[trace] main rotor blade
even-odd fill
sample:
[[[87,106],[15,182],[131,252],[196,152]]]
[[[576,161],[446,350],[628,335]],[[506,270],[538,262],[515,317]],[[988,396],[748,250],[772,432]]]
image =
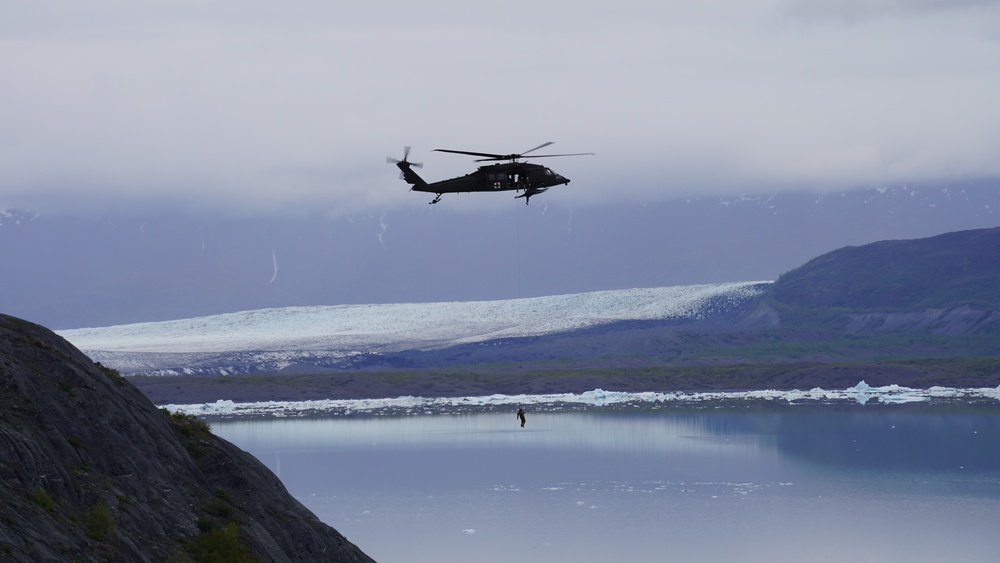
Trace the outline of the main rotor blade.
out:
[[[553,144],[553,142],[547,142],[522,153],[503,154],[489,153],[443,149],[435,149],[435,151],[452,153],[484,157],[482,160],[476,160],[479,161],[502,160],[516,160],[521,158],[526,154]]]
[[[455,150],[445,149],[434,149],[435,152],[442,152],[460,154],[474,156],[490,157],[497,159],[506,159],[506,156],[497,154],[466,151]]]
[[[589,152],[587,153],[576,153],[556,154],[538,155],[534,155],[524,158],[536,159],[534,158],[557,157],[574,156],[591,155],[595,155],[596,153]]]
[[[521,153],[521,155],[525,155],[526,154],[553,144],[554,143],[550,141],[542,144],[534,148],[528,150]]]
[[[568,156],[591,155],[595,153],[577,153],[561,154],[539,155],[532,155],[528,156],[529,153],[553,144],[553,142],[546,142],[525,152],[517,154],[504,154],[488,153],[446,149],[434,149],[434,151],[482,157],[475,162],[498,161],[506,160],[515,161],[522,158],[539,158]]]
[[[533,155],[524,156],[522,155],[513,155],[518,158],[533,159],[539,158],[572,156],[591,155],[595,155],[595,153],[570,153],[566,154]],[[492,158],[477,159],[476,162],[506,160],[510,160],[511,155]]]

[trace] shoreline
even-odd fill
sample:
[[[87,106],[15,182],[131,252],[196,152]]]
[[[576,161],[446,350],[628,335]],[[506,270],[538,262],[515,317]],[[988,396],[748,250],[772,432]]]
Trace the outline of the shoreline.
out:
[[[812,362],[687,366],[600,365],[472,367],[463,369],[421,370],[348,371],[322,373],[197,376],[132,376],[126,377],[155,404],[208,404],[222,400],[240,403],[333,400],[373,400],[403,397],[442,398],[533,395],[580,394],[596,390],[631,393],[739,393],[769,391],[807,391],[813,389],[850,389],[862,381],[874,388],[895,385],[908,388],[926,390],[935,387],[962,389],[997,388],[1000,384],[1000,358],[971,359],[956,358],[943,360],[914,360],[883,362]]]
[[[763,408],[833,406],[839,409],[850,407],[871,408],[875,405],[920,405],[924,407],[982,406],[1000,411],[1000,386],[993,388],[962,389],[939,387],[923,390],[892,385],[881,387],[873,387],[862,381],[853,387],[840,390],[813,389],[805,391],[698,392],[694,393],[620,392],[597,389],[579,394],[515,395],[439,398],[404,396],[382,399],[332,399],[297,401],[270,401],[243,403],[226,400],[200,404],[169,404],[161,406],[167,410],[208,419],[272,419],[326,417],[458,415],[478,414],[526,408],[535,412],[605,411],[626,411],[630,413],[668,409],[734,409]]]

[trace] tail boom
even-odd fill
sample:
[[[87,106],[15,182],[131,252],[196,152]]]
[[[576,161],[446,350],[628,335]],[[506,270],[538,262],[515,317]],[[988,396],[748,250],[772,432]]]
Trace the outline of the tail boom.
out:
[[[427,182],[420,177],[412,168],[411,164],[405,160],[396,163],[396,165],[401,171],[402,179],[416,188],[427,186]]]

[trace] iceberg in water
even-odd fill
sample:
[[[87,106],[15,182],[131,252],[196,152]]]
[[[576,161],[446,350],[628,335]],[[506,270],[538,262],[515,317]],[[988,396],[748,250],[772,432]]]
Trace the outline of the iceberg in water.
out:
[[[967,389],[935,387],[924,390],[893,385],[873,387],[862,381],[853,387],[842,390],[765,390],[738,392],[622,392],[597,389],[577,394],[569,393],[530,395],[503,395],[439,398],[406,396],[393,398],[348,400],[274,401],[241,403],[225,400],[202,404],[175,404],[161,405],[169,410],[204,417],[270,416],[275,417],[410,414],[414,415],[473,412],[530,405],[539,410],[569,410],[612,407],[652,407],[670,405],[742,401],[775,401],[804,404],[854,402],[864,405],[874,400],[887,405],[938,400],[1000,400],[1000,388],[971,388]]]
[[[874,398],[883,403],[904,403],[929,401],[933,398],[945,398],[958,396],[964,390],[936,387],[925,390],[903,387],[895,384],[879,387],[872,387],[863,380],[856,385],[844,391],[845,396],[852,398],[862,405]],[[989,397],[984,393],[979,393],[984,397]],[[986,392],[990,390],[980,390]]]

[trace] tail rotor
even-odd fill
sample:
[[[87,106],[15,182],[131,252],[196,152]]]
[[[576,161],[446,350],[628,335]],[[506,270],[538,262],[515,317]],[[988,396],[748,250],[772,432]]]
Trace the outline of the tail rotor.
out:
[[[390,164],[394,164],[401,169],[400,179],[405,179],[404,169],[408,169],[410,167],[422,168],[423,163],[411,162],[408,161],[408,157],[411,150],[411,146],[404,146],[404,157],[401,161],[392,157],[387,157],[386,162]]]
[[[386,162],[394,165],[398,167],[400,171],[400,179],[414,186],[423,186],[427,184],[416,172],[412,170],[413,167],[422,168],[423,164],[407,161],[411,148],[410,146],[404,146],[404,157],[401,161],[392,157],[387,157]]]

